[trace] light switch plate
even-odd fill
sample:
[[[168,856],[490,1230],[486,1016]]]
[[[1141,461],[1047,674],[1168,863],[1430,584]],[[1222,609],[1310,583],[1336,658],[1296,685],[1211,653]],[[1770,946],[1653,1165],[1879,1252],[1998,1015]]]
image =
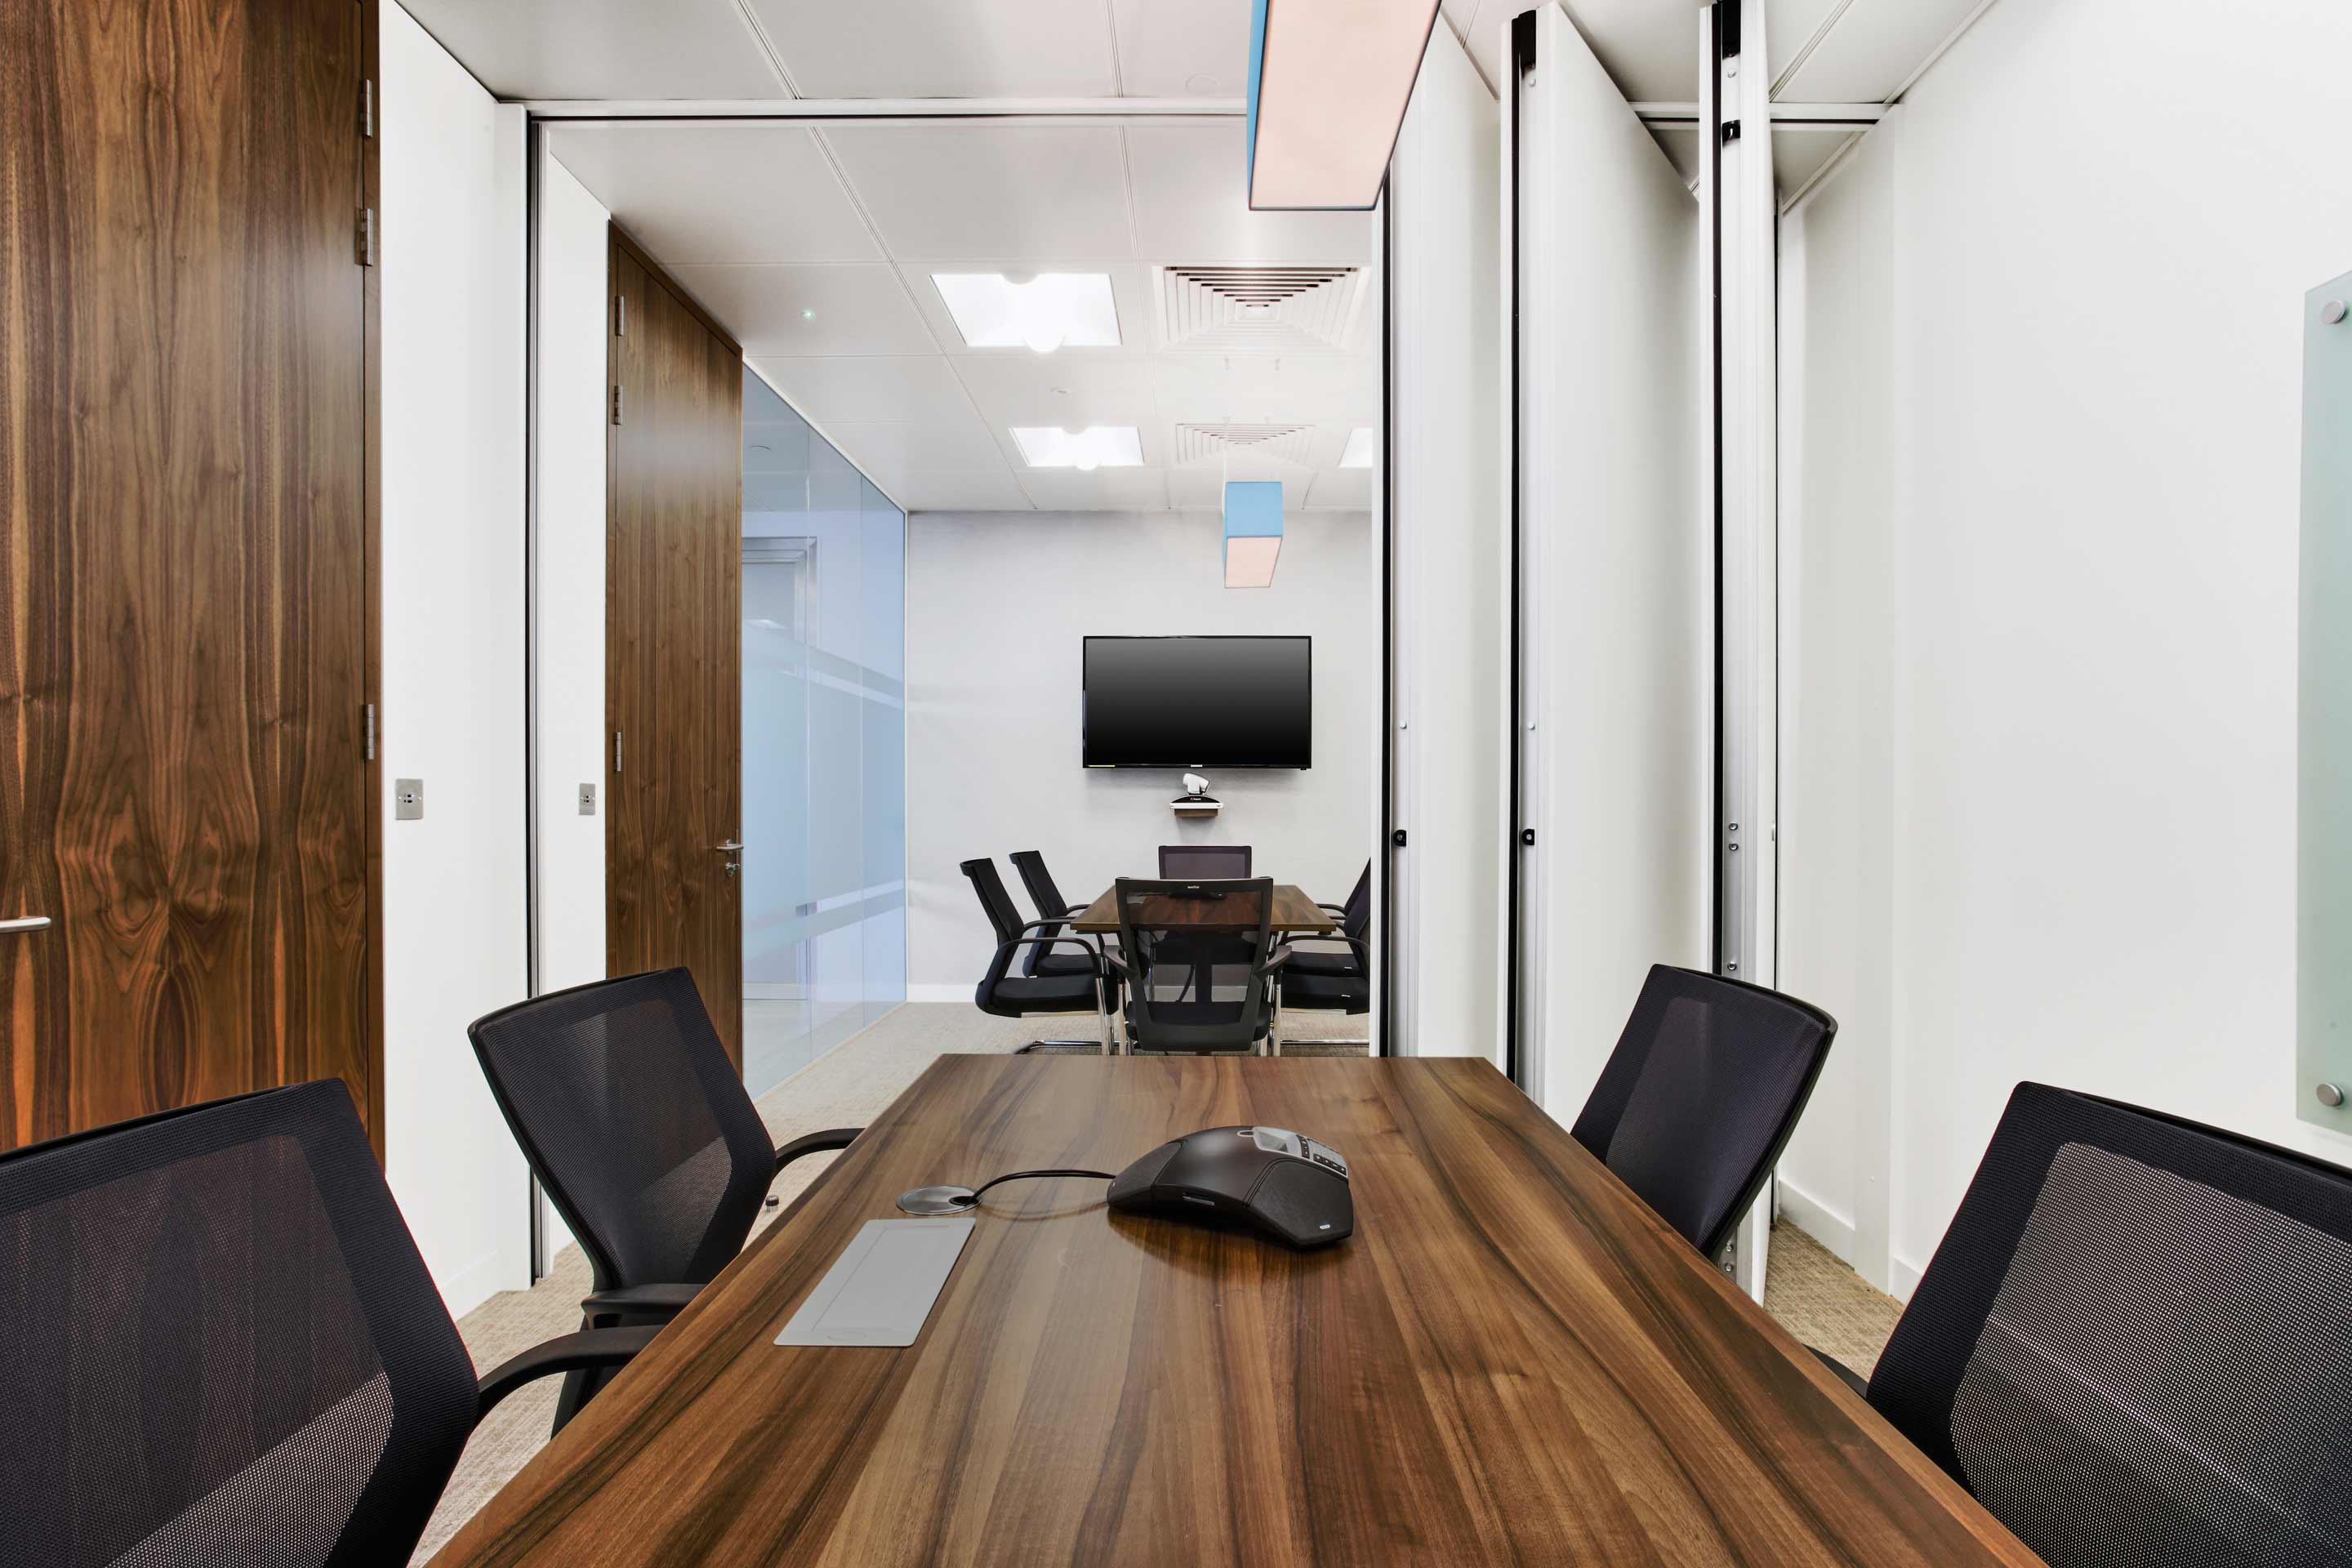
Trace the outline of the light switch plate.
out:
[[[578,814],[583,816],[593,816],[596,813],[596,785],[593,783],[583,783],[579,785]]]
[[[421,820],[425,816],[424,785],[422,779],[395,779],[394,789],[395,820]]]

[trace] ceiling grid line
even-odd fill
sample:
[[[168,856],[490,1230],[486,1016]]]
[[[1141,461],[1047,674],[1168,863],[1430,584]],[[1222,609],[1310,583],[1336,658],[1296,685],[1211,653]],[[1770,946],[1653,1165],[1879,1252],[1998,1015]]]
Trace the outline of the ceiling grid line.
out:
[[[744,25],[749,29],[789,99],[799,100],[802,96],[780,51],[749,0],[734,0],[734,7]]]
[[[1806,41],[1796,52],[1772,83],[1769,97],[1777,101],[1794,77],[1850,11],[1855,0],[1839,0]]]

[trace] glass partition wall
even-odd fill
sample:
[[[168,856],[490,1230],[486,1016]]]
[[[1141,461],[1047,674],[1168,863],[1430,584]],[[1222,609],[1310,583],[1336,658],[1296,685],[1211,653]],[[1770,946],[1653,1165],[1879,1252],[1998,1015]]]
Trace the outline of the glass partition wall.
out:
[[[742,559],[744,1077],[755,1096],[805,1067],[905,999],[905,516],[756,374],[745,371]]]

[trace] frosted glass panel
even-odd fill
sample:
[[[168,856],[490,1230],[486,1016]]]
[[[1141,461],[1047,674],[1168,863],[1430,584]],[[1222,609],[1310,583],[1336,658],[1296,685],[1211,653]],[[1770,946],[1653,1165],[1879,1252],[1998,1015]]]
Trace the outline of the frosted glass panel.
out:
[[[746,1080],[755,1094],[774,1088],[904,1000],[904,516],[756,376],[747,375],[744,580],[745,814],[749,825],[745,892]]]
[[[2298,1115],[2317,1124],[2352,1132],[2352,273],[2310,293],[2304,312],[2305,363],[2301,565],[2299,1010]]]

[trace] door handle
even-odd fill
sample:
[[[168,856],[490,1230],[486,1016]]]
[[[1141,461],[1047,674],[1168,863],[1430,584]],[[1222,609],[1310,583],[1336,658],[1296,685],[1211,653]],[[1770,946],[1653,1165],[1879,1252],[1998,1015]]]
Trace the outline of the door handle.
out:
[[[743,843],[737,840],[730,839],[713,847],[716,851],[726,853],[731,853],[741,850],[744,847]]]
[[[51,918],[45,916],[27,916],[0,921],[0,933],[14,932],[30,932],[48,928],[52,923]]]

